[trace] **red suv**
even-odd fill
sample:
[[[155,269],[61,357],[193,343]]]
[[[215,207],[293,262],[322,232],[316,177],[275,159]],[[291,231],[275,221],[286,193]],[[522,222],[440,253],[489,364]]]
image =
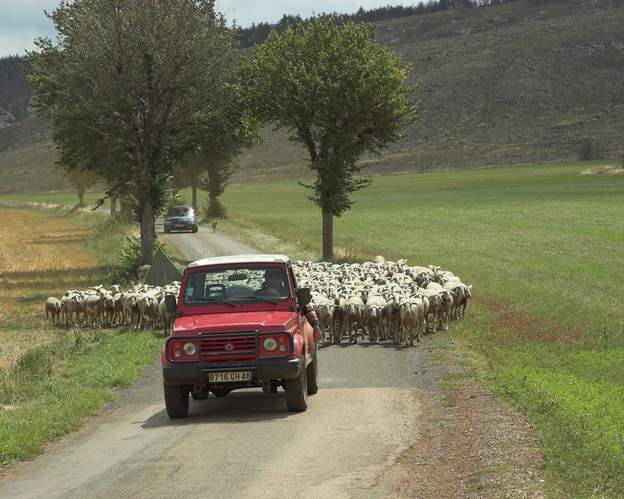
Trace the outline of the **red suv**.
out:
[[[258,387],[274,394],[280,385],[285,388],[287,406],[289,411],[305,411],[307,407],[307,396],[318,391],[317,377],[318,365],[316,346],[312,328],[301,312],[311,298],[309,288],[299,288],[289,258],[282,255],[259,254],[208,258],[191,263],[185,270],[177,303],[172,295],[166,298],[167,309],[176,315],[171,334],[167,340],[162,355],[165,403],[169,418],[187,417],[189,408],[189,394],[194,398],[207,398],[209,391],[219,398],[236,389]]]

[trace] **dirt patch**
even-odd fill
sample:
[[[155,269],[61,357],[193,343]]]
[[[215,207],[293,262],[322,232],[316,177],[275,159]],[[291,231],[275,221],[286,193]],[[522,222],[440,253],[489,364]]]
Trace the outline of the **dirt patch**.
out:
[[[504,305],[482,297],[476,297],[473,302],[496,315],[492,326],[499,334],[487,336],[485,340],[486,344],[495,344],[499,346],[512,346],[527,342],[541,342],[563,344],[580,344],[583,338],[580,332],[565,328],[542,317],[531,315],[520,311],[512,305]]]
[[[442,366],[439,386],[422,390],[423,413],[421,438],[382,476],[371,490],[371,497],[383,496],[437,498],[495,498],[508,497],[539,498],[545,496],[544,460],[539,450],[535,429],[517,413],[497,398],[475,377],[462,359],[461,347],[451,340],[441,340],[448,349],[442,350],[439,361]]]

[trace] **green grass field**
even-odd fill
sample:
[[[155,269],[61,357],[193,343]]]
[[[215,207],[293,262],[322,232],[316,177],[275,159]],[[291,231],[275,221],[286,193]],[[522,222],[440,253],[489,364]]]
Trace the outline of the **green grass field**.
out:
[[[468,320],[453,326],[451,333],[464,339],[481,354],[491,383],[538,427],[549,468],[550,490],[562,490],[574,497],[619,497],[624,489],[624,321],[621,306],[624,277],[624,177],[581,176],[579,172],[602,163],[557,164],[377,177],[371,187],[354,195],[355,207],[335,222],[335,244],[339,255],[364,259],[381,253],[390,259],[407,258],[411,264],[436,264],[453,271],[475,287]],[[320,210],[307,199],[307,190],[291,181],[230,186],[223,198],[231,218],[220,223],[220,229],[238,235],[266,252],[285,252],[293,257],[317,258],[320,253]],[[36,201],[72,204],[71,194],[45,194]],[[13,196],[0,196],[0,201],[17,200]],[[185,190],[182,198],[191,198]]]
[[[335,223],[335,243],[340,253],[367,258],[381,253],[390,259],[407,258],[411,264],[434,264],[453,271],[474,286],[475,298],[468,322],[454,327],[452,333],[461,335],[484,354],[495,387],[524,411],[539,428],[552,477],[552,486],[579,497],[619,496],[624,490],[624,321],[621,307],[624,276],[624,178],[581,176],[588,163],[579,163],[384,177],[376,178],[372,186],[354,196],[357,205]],[[320,253],[320,212],[307,198],[306,190],[292,182],[231,186],[223,197],[231,218],[223,228],[248,239],[266,251],[286,251],[295,256]]]

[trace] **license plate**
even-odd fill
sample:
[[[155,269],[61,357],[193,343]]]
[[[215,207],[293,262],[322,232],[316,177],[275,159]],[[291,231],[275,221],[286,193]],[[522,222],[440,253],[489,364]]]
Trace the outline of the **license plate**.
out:
[[[175,227],[178,228],[183,228],[184,226],[184,224],[175,224]]]
[[[243,371],[241,372],[229,372],[213,373],[209,373],[209,382],[213,383],[226,382],[238,382],[251,381],[252,377],[250,371]]]

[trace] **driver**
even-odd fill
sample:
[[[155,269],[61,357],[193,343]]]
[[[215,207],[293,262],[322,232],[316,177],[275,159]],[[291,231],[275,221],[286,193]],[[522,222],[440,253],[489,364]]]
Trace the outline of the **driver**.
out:
[[[261,289],[256,292],[256,295],[275,296],[287,296],[287,291],[283,283],[283,272],[278,269],[269,269],[265,271],[264,280]],[[304,315],[312,327],[314,333],[315,341],[319,341],[323,338],[323,333],[316,313],[311,304],[307,304],[302,310],[302,315]]]
[[[278,269],[269,269],[265,271],[264,282],[260,290],[258,290],[257,294],[277,297],[286,295],[286,289],[283,283],[283,272]]]

